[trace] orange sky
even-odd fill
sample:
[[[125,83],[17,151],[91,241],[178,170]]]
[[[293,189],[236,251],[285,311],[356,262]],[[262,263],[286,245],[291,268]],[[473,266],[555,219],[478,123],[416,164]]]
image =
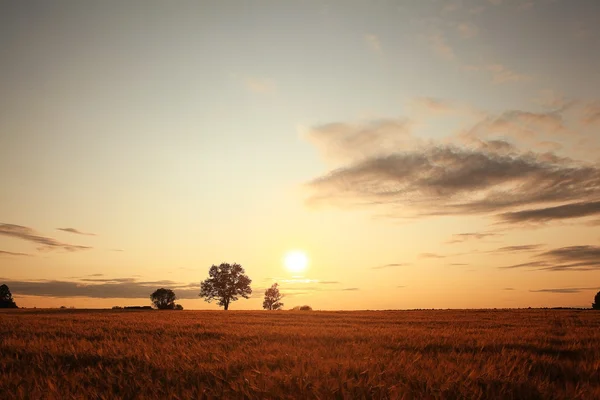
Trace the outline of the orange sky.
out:
[[[8,284],[18,305],[27,307],[147,305],[149,293],[162,286],[174,289],[185,308],[218,308],[197,297],[211,264],[240,262],[253,281],[254,297],[234,303],[230,309],[260,309],[265,288],[279,281],[286,308],[309,303],[315,309],[463,308],[565,306],[589,307],[600,286],[599,268],[600,160],[600,54],[594,49],[600,37],[599,2],[533,1],[285,2],[262,0],[246,4],[204,1],[192,3],[136,2],[69,5],[39,1],[0,4],[0,55],[2,61],[0,112],[0,283]],[[290,250],[304,251],[310,263],[303,272],[291,272],[282,261]]]

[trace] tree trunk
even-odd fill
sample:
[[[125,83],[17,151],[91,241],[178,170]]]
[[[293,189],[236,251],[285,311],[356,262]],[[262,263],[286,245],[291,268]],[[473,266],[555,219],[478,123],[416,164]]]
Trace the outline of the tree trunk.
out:
[[[230,301],[226,301],[224,305],[224,310],[228,310],[229,302]]]

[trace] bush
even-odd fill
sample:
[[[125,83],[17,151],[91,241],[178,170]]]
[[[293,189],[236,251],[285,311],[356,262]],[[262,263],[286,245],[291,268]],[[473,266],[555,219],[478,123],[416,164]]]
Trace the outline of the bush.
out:
[[[311,306],[307,305],[302,305],[304,306],[296,306],[291,310],[298,311],[311,311],[313,310]]]

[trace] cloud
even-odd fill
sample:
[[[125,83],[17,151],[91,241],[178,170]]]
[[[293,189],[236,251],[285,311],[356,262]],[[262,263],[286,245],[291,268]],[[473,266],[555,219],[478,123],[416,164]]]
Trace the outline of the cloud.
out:
[[[503,290],[508,291],[513,291],[516,289],[509,287],[505,288],[503,288]]]
[[[511,223],[534,222],[545,222],[555,220],[577,218],[585,217],[600,214],[600,201],[593,201],[589,202],[584,202],[572,203],[558,206],[542,208],[512,212],[508,212],[498,215],[498,218],[504,222]]]
[[[467,233],[453,234],[452,239],[446,242],[447,244],[462,243],[471,240],[478,240],[491,237],[503,236],[499,233],[487,232],[473,232],[471,233]]]
[[[0,250],[0,256],[6,255],[9,256],[32,256],[29,254],[16,252],[4,251]]]
[[[74,228],[55,228],[58,230],[71,233],[82,235],[91,236],[96,236],[96,234],[92,233],[88,233],[80,231]]]
[[[405,263],[391,263],[389,264],[388,264],[377,266],[372,267],[370,268],[376,270],[383,269],[391,268],[408,266],[411,264]]]
[[[582,122],[586,125],[593,125],[600,124],[600,101],[596,101],[588,104],[584,106]]]
[[[528,1],[519,5],[518,8],[519,10],[523,10],[523,11],[532,9],[534,5],[534,2],[532,1]]]
[[[381,42],[378,36],[374,34],[369,34],[365,35],[365,40],[370,49],[374,52],[378,54],[381,54],[383,50],[382,47]]]
[[[467,39],[470,38],[476,37],[479,31],[478,27],[472,24],[468,23],[462,23],[457,26],[457,29],[459,33],[462,37]]]
[[[600,197],[600,169],[596,165],[577,162],[547,153],[522,152],[505,155],[491,150],[460,147],[449,145],[439,145],[426,147],[411,151],[400,151],[387,155],[369,157],[339,168],[309,182],[309,187],[316,193],[310,200],[311,204],[328,203],[386,207],[389,215],[406,216],[411,214],[419,216],[448,215],[470,215],[494,213],[521,207],[534,207],[545,204]],[[509,221],[519,219],[505,215],[499,218]]]
[[[32,229],[27,227],[11,224],[0,224],[0,235],[12,237],[32,242],[42,246],[37,248],[39,251],[45,250],[62,249],[71,252],[89,249],[92,248],[88,246],[74,245],[61,242],[51,238],[41,236]]]
[[[341,282],[337,281],[318,281],[319,284],[327,284],[325,285],[334,284],[338,284]]]
[[[499,268],[506,269],[528,268],[532,269],[550,271],[591,271],[600,269],[600,246],[586,245],[570,246],[558,248],[540,253],[534,256],[534,260],[527,262],[509,266]]]
[[[438,33],[433,35],[429,39],[430,45],[434,52],[439,56],[447,60],[454,60],[456,57],[455,53],[453,49],[447,42],[446,38],[442,35]]]
[[[463,263],[451,263],[448,265],[455,266],[468,266],[471,264]]]
[[[96,280],[92,283],[85,280],[81,281],[37,280],[12,280],[1,278],[0,281],[8,285],[14,295],[25,295],[51,297],[79,297],[102,298],[125,298],[148,299],[150,294],[160,287],[167,287],[173,289],[179,299],[197,299],[200,288],[198,284],[182,284],[170,281],[138,282],[132,278],[120,278],[101,280]],[[193,289],[191,285],[195,285]]]
[[[531,252],[539,250],[539,249],[545,245],[541,244],[533,244],[531,245],[523,245],[507,246],[503,247],[490,251],[492,253],[506,253],[527,252]]]
[[[583,291],[596,290],[600,289],[600,287],[585,287],[581,288],[554,288],[546,289],[530,290],[530,292],[541,293],[551,293],[568,294],[572,294],[579,293]]]
[[[354,124],[348,123],[331,123],[317,126],[303,131],[301,135],[320,150],[327,159],[344,161],[370,157],[374,155],[384,154],[393,148],[404,147],[416,142],[411,133],[413,125],[406,117],[397,119],[383,119]]]
[[[446,258],[447,256],[434,253],[421,253],[419,256],[422,258],[433,258],[437,259]]]
[[[468,71],[476,71],[474,72],[482,71],[490,73],[491,77],[491,82],[494,84],[500,84],[514,82],[527,82],[532,80],[531,76],[524,74],[518,73],[514,71],[506,66],[502,64],[496,63],[497,64],[477,65],[465,65],[464,69]]]
[[[361,289],[354,287],[350,288],[345,288],[341,290],[343,291],[357,291]]]
[[[274,82],[270,80],[266,79],[252,78],[245,78],[245,84],[246,88],[252,92],[261,94],[274,93],[276,90],[276,86]]]

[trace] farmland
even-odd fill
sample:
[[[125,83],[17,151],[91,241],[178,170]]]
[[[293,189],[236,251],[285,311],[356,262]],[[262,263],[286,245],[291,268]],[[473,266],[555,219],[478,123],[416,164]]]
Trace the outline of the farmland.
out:
[[[495,310],[317,312],[285,311],[269,312],[235,311],[18,310],[0,312],[0,392],[3,398],[61,398],[331,398],[482,399],[493,398],[516,399],[600,399],[600,313],[588,310]]]

